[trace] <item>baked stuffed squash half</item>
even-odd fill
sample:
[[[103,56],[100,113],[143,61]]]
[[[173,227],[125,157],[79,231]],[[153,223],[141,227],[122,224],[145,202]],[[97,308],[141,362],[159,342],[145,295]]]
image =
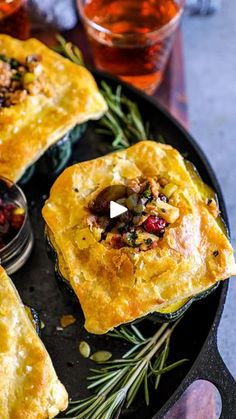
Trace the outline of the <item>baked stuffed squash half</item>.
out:
[[[65,140],[74,141],[68,133],[76,127],[77,138],[80,134],[78,126],[89,120],[100,118],[107,108],[106,104],[96,85],[94,78],[87,69],[71,62],[50,49],[36,39],[30,39],[26,41],[21,41],[0,33],[0,127],[1,131],[0,154],[0,174],[14,181],[18,181],[29,168],[52,146],[59,143],[65,148]],[[61,158],[64,163],[68,155],[68,150],[64,151]],[[55,151],[53,157],[55,161]],[[52,170],[49,166],[48,171]]]
[[[204,292],[236,272],[233,250],[219,220],[219,211],[212,193],[201,181],[196,181],[194,173],[190,171],[180,153],[170,146],[150,141],[143,141],[123,151],[119,151],[94,160],[77,164],[66,169],[55,182],[43,209],[47,235],[57,254],[59,271],[71,286],[78,297],[85,316],[85,327],[90,333],[102,334],[123,323],[127,323],[154,312],[171,312],[182,306],[192,297]],[[128,211],[118,217],[109,219],[110,200],[127,207]]]
[[[20,418],[28,419],[39,418],[46,419],[55,417],[60,412],[67,408],[68,400],[68,396],[64,387],[59,380],[56,374],[49,355],[37,334],[35,326],[31,320],[32,317],[24,306],[13,284],[2,267],[0,266],[0,348],[0,416],[5,419]]]

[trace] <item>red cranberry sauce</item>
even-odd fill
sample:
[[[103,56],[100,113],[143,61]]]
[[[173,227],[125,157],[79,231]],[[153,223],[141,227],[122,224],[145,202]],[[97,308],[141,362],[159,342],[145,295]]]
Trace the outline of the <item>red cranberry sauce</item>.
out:
[[[13,202],[5,201],[0,197],[0,249],[6,246],[14,237],[20,229],[24,221],[25,217],[25,210],[14,203]]]

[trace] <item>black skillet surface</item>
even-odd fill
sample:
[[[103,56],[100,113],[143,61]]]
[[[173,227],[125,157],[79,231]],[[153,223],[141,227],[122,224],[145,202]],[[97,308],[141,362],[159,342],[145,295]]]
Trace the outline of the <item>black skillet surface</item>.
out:
[[[101,349],[110,350],[114,356],[121,356],[126,348],[126,344],[104,336],[96,336],[88,334],[83,327],[83,315],[78,302],[67,294],[61,292],[55,280],[54,268],[47,255],[44,237],[44,225],[41,215],[41,208],[50,188],[49,182],[45,183],[43,178],[34,178],[24,189],[31,209],[30,214],[35,237],[35,244],[31,257],[22,269],[12,277],[24,302],[38,310],[45,325],[42,331],[42,339],[51,356],[57,372],[72,398],[81,398],[89,394],[86,389],[86,378],[89,368],[95,365],[92,361],[83,359],[79,353],[78,346],[81,340],[88,341],[93,351]],[[121,416],[136,419],[163,418],[165,414],[191,382],[198,378],[208,379],[218,386],[223,399],[223,407],[222,418],[229,419],[236,417],[236,389],[235,382],[223,363],[218,353],[216,342],[216,332],[223,308],[228,285],[226,281],[212,294],[204,300],[194,303],[188,311],[176,329],[171,342],[169,361],[174,361],[184,357],[190,359],[187,363],[162,377],[160,386],[157,393],[152,393],[150,406],[146,407],[143,400],[143,393],[140,394],[134,407]],[[227,216],[223,199],[217,180],[205,156],[191,137],[170,115],[149,98],[134,89],[124,85],[123,92],[131,99],[137,103],[145,121],[150,121],[152,137],[156,139],[161,135],[167,143],[172,145],[193,162],[205,182],[214,188],[217,192],[223,217],[227,224]],[[96,135],[96,122],[89,123],[87,130],[74,149],[73,158],[70,163],[92,159],[107,153],[111,151],[109,141]],[[77,319],[76,323],[63,330],[57,329],[60,324],[60,317],[65,314],[73,314]],[[94,72],[98,84],[103,79],[113,87],[117,87],[117,80],[102,73]],[[151,334],[157,327],[146,319],[140,326],[146,335]]]

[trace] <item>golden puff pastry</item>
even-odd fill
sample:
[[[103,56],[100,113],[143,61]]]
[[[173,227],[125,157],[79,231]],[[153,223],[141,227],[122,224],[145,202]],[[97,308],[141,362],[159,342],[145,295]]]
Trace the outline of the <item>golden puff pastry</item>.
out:
[[[53,418],[60,412],[67,408],[68,400],[68,396],[64,387],[59,380],[53,367],[51,359],[44,346],[37,334],[27,314],[23,304],[13,284],[2,267],[0,265],[0,378],[0,419],[42,419]]]
[[[60,271],[69,283],[78,297],[85,316],[85,327],[90,333],[102,334],[123,323],[129,322],[155,311],[159,312],[178,302],[189,298],[209,288],[219,281],[227,278],[236,272],[233,250],[218,221],[219,213],[215,200],[210,195],[210,189],[202,183],[197,183],[189,171],[182,156],[173,147],[150,141],[143,141],[123,151],[119,151],[94,160],[74,165],[64,171],[55,182],[43,209],[43,216],[46,222],[48,236],[57,253]],[[109,219],[109,203],[112,199],[130,210],[113,220]]]
[[[107,109],[105,101],[100,93],[93,77],[87,69],[71,62],[50,49],[36,39],[21,41],[0,33],[0,170],[0,174],[14,181],[19,180],[29,166],[39,159],[48,148],[59,140],[76,125],[91,119],[99,119]],[[17,61],[22,63],[21,67],[17,66]],[[8,60],[13,68],[9,67]],[[22,65],[27,61],[26,67]]]

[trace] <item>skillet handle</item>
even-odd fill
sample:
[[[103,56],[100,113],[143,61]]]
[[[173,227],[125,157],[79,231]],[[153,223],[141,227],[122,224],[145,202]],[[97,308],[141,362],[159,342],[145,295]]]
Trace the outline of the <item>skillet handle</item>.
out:
[[[222,402],[222,411],[219,419],[236,419],[236,382],[222,359],[221,355],[219,353],[216,340],[216,335],[206,343],[205,349],[201,357],[200,362],[197,368],[194,372],[195,378],[200,379],[204,379],[209,381],[214,384],[219,391],[221,396]]]

